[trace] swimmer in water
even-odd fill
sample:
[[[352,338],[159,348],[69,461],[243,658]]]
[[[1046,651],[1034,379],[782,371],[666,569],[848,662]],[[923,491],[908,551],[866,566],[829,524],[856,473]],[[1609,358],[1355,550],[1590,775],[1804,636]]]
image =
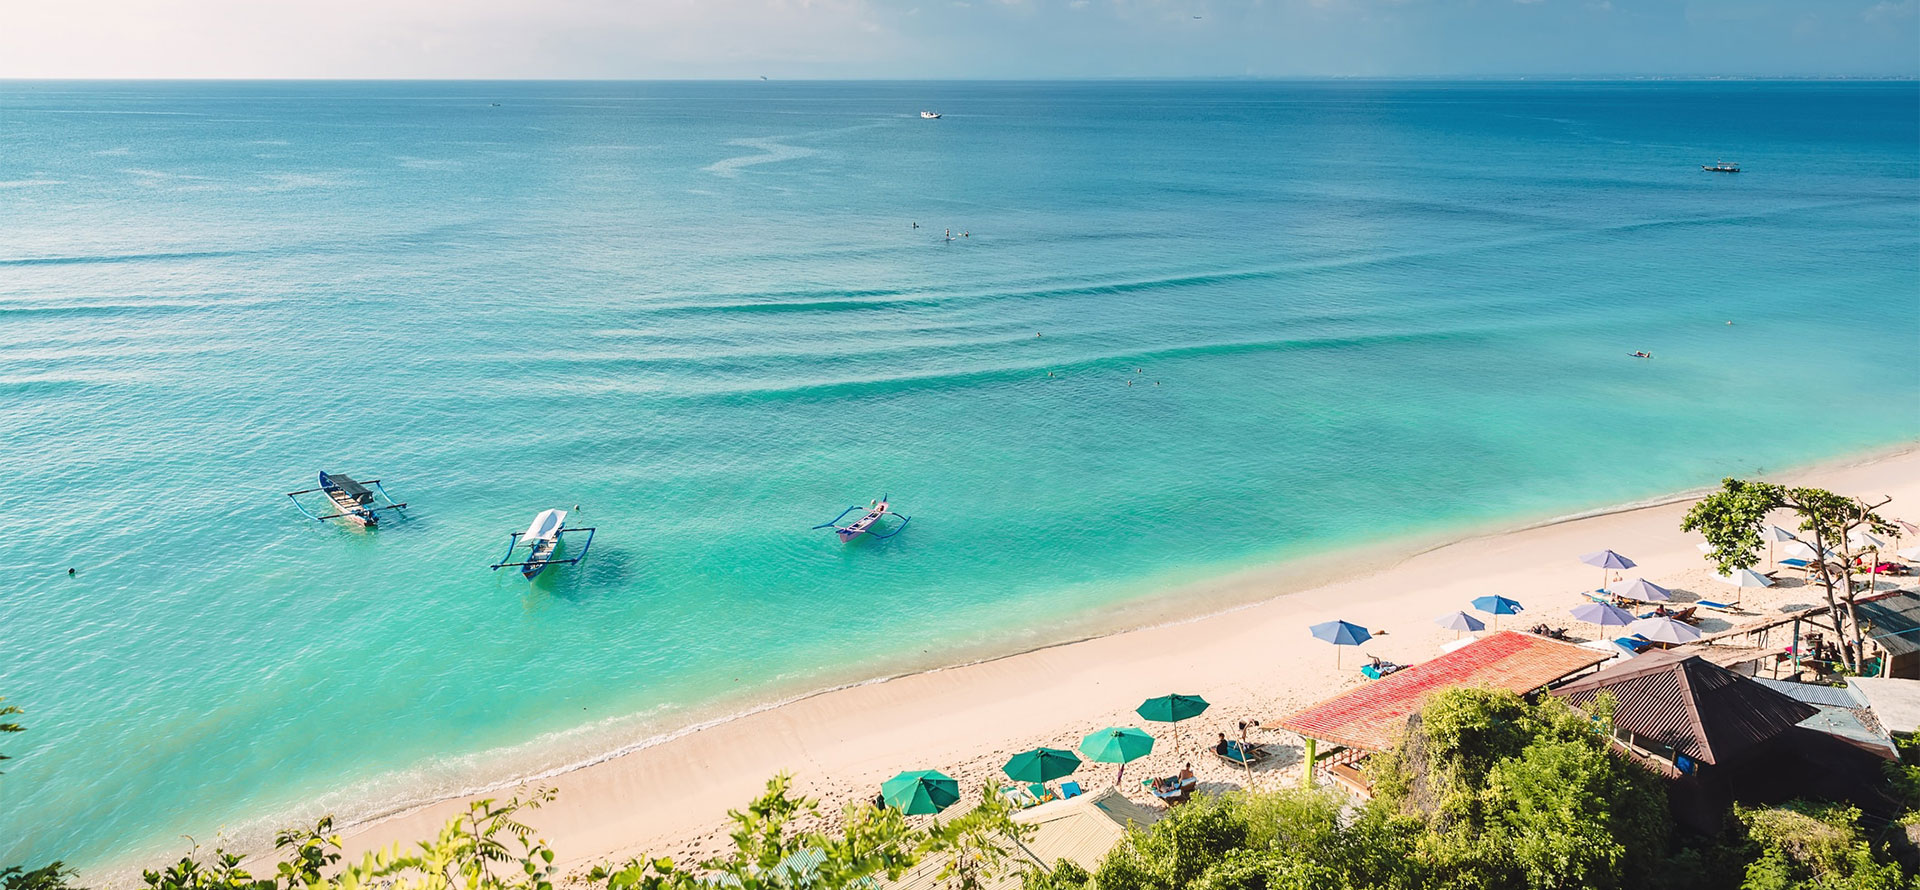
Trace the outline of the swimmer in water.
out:
[[[70,566],[67,570],[67,574],[71,577],[74,577],[76,574],[76,570]]]
[[[911,228],[916,229],[920,228],[917,221],[911,222]]]

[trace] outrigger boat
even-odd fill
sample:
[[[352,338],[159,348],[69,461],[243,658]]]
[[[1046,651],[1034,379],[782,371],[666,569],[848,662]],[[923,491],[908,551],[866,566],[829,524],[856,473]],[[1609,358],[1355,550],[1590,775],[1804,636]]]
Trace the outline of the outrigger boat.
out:
[[[595,527],[568,528],[563,526],[568,512],[551,508],[537,514],[526,531],[510,534],[510,542],[501,562],[490,566],[492,570],[512,566],[520,567],[525,578],[532,580],[551,564],[576,564],[585,559],[590,549]],[[565,559],[554,558],[564,532],[587,532],[587,538],[578,556]],[[531,549],[525,561],[512,561],[515,550],[523,544]]]
[[[1716,163],[1711,165],[1702,165],[1703,171],[1710,172],[1735,173],[1741,172],[1741,168],[1738,164],[1721,161],[1716,161]]]
[[[833,528],[842,542],[846,542],[860,535],[871,532],[875,539],[889,538],[899,533],[910,521],[910,517],[892,510],[887,499],[884,495],[880,500],[871,502],[865,509],[856,504],[849,507],[834,519],[812,528]],[[902,521],[890,531],[883,534],[872,530],[876,523],[888,515],[898,516]],[[843,526],[838,523],[848,515],[863,509],[868,511],[860,519]]]
[[[319,487],[286,494],[302,513],[317,521],[340,519],[366,527],[378,526],[380,510],[402,510],[407,504],[394,501],[385,491],[377,478],[363,483],[342,474],[330,474],[323,471],[318,474]],[[330,500],[336,512],[324,516],[316,515],[305,507],[296,496],[322,491]],[[375,491],[387,504],[379,505],[375,497]]]

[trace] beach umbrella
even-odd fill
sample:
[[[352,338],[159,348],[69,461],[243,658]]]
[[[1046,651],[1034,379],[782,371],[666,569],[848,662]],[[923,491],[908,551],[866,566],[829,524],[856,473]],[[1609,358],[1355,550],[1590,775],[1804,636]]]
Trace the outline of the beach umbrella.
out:
[[[1332,621],[1310,626],[1310,632],[1313,637],[1333,643],[1336,647],[1336,670],[1339,665],[1339,646],[1356,646],[1362,644],[1371,638],[1371,633],[1363,627],[1344,621]]]
[[[1760,588],[1773,586],[1773,581],[1765,576],[1748,569],[1740,569],[1729,575],[1718,575],[1718,579],[1739,588]],[[1735,599],[1737,604],[1740,599]]]
[[[1606,603],[1592,602],[1572,608],[1569,612],[1578,620],[1603,627],[1616,626],[1624,627],[1636,620],[1632,613]]]
[[[1485,623],[1463,611],[1455,611],[1439,617],[1435,619],[1435,623],[1446,629],[1456,630],[1458,639],[1459,632],[1476,632],[1485,628]]]
[[[1124,764],[1145,756],[1151,752],[1154,742],[1153,737],[1138,728],[1109,727],[1087,735],[1080,744],[1080,752],[1094,762],[1122,764],[1114,783],[1118,785],[1124,773]]]
[[[1669,617],[1656,616],[1636,620],[1627,626],[1628,632],[1652,641],[1675,644],[1691,642],[1699,639],[1702,635],[1699,630],[1685,623]]]
[[[1470,602],[1475,609],[1495,616],[1493,629],[1498,630],[1498,616],[1516,614],[1523,611],[1523,606],[1517,601],[1501,596],[1489,595],[1476,598]]]
[[[1836,555],[1829,549],[1817,549],[1805,542],[1796,540],[1781,549],[1788,558],[1798,558],[1808,560],[1813,560],[1825,557],[1832,557]]]
[[[1696,544],[1696,549],[1703,554],[1712,554],[1715,548],[1711,543],[1705,542]]]
[[[1041,747],[1015,755],[1002,767],[1005,774],[1017,781],[1033,783],[1038,782],[1047,782],[1062,778],[1075,772],[1082,761],[1070,751]]]
[[[908,815],[936,814],[959,800],[958,784],[955,780],[937,771],[924,770],[902,772],[881,785],[881,797],[886,804]]]
[[[1888,546],[1888,542],[1869,532],[1864,529],[1855,529],[1847,538],[1848,542],[1858,549],[1882,549]]]
[[[1671,591],[1658,585],[1641,578],[1637,578],[1627,586],[1621,596],[1643,602],[1659,602],[1671,600]]]
[[[1179,748],[1178,722],[1197,716],[1209,708],[1209,703],[1202,697],[1195,695],[1170,694],[1166,696],[1149,699],[1136,708],[1136,713],[1144,719],[1151,721],[1174,724],[1176,752]]]
[[[1579,556],[1581,562],[1602,568],[1602,584],[1598,592],[1606,593],[1606,575],[1609,570],[1634,568],[1636,564],[1630,559],[1610,550],[1604,550]]]
[[[1761,536],[1769,543],[1769,566],[1776,565],[1774,550],[1777,543],[1795,542],[1799,540],[1794,533],[1776,525],[1769,525],[1761,531]]]
[[[1898,551],[1897,555],[1908,560],[1920,560],[1920,546],[1917,546]]]

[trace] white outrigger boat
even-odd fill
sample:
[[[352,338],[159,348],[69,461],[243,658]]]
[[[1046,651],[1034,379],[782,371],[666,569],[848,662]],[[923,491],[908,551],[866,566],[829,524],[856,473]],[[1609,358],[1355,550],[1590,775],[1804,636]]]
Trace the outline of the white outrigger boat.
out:
[[[920,114],[921,118],[926,119],[940,119],[943,114],[936,112],[923,110]]]
[[[843,543],[863,534],[871,533],[875,539],[890,538],[903,530],[911,518],[892,510],[886,496],[876,501],[872,501],[866,509],[856,505],[849,507],[834,519],[813,527],[814,529],[832,528]],[[900,523],[884,533],[874,530],[875,524],[888,515],[900,517]],[[868,510],[861,518],[844,526],[837,524],[847,515],[862,509]]]
[[[576,564],[587,557],[596,528],[590,527],[566,528],[564,524],[567,514],[565,510],[549,509],[537,514],[525,532],[511,533],[509,545],[502,561],[491,566],[492,570],[512,566],[520,567],[524,577],[531,580],[552,564]],[[587,532],[587,538],[578,556],[562,559],[555,558],[564,532]],[[525,560],[513,562],[514,550],[525,544],[530,550]]]
[[[393,501],[376,478],[363,483],[342,474],[330,474],[323,471],[318,474],[319,487],[287,493],[296,508],[311,519],[322,521],[338,519],[365,527],[376,527],[379,521],[379,511],[388,510],[402,511],[407,504]],[[300,502],[298,495],[323,492],[334,507],[335,512],[325,515],[316,515]],[[380,505],[374,495],[375,490],[387,503]]]

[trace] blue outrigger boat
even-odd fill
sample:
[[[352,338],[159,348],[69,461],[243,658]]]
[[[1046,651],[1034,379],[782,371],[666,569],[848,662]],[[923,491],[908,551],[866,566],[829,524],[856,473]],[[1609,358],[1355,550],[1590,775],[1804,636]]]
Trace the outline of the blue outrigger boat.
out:
[[[492,570],[512,566],[520,567],[525,578],[532,580],[552,564],[576,564],[587,557],[596,528],[590,527],[566,528],[564,524],[567,514],[565,510],[549,509],[537,515],[526,531],[513,533],[502,561],[491,566]],[[578,556],[562,559],[555,558],[564,532],[587,532],[587,537]],[[513,561],[514,551],[523,544],[530,548],[526,560]]]
[[[910,520],[909,516],[892,510],[885,495],[877,501],[873,501],[865,508],[855,505],[849,507],[834,519],[813,527],[815,529],[832,527],[843,543],[863,534],[868,534],[877,539],[890,538],[904,529]],[[884,534],[872,530],[876,523],[888,515],[898,516],[902,521]],[[844,526],[839,524],[847,515],[863,509],[869,511],[859,519]]]
[[[303,514],[316,521],[340,520],[367,527],[378,526],[379,511],[388,510],[402,511],[406,504],[394,501],[385,491],[378,479],[362,483],[342,474],[330,474],[324,471],[319,473],[319,487],[287,493],[288,497]],[[297,496],[315,492],[324,492],[336,511],[324,516],[314,514],[301,503]],[[381,506],[376,499],[374,491],[387,503]]]

